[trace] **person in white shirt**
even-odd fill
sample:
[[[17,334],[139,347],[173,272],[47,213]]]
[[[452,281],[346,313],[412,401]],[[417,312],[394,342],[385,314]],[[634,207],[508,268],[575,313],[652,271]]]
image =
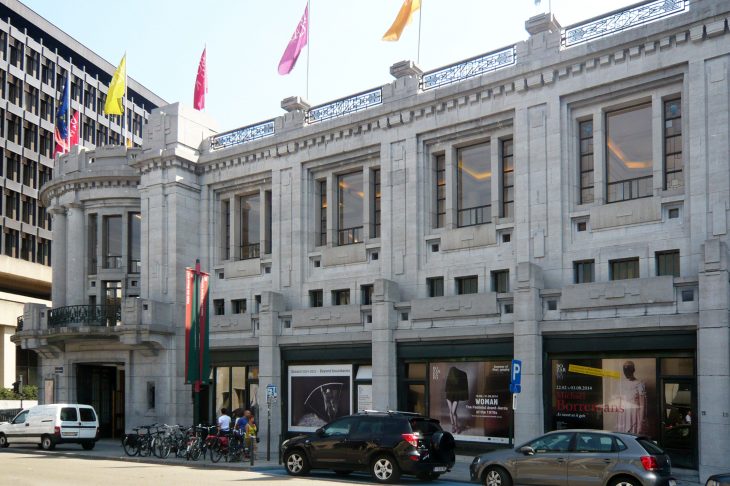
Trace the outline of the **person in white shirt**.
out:
[[[231,417],[228,415],[228,411],[225,407],[221,409],[221,414],[217,420],[217,425],[219,433],[228,433],[230,430]]]

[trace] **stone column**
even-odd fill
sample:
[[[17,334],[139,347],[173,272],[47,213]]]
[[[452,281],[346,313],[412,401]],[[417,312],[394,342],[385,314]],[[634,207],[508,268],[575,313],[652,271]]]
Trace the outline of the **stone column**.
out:
[[[67,235],[66,212],[64,208],[56,206],[49,209],[52,215],[52,307],[61,307],[65,306],[66,288],[66,277],[67,267],[66,263],[67,251],[67,247],[66,243]]]
[[[728,296],[730,292],[727,247],[718,237],[706,241],[703,247],[703,258],[698,275],[699,283],[699,324],[697,332],[697,378],[698,404],[697,419],[700,478],[703,484],[710,475],[727,471],[728,460],[727,453],[730,449],[730,354],[728,350],[730,343],[730,329],[728,315]]]
[[[372,373],[373,385],[372,389],[373,403],[373,408],[377,410],[397,410],[397,351],[394,336],[394,331],[397,325],[397,312],[393,304],[399,301],[399,289],[397,283],[384,279],[377,279],[374,283],[372,310]]]
[[[542,318],[542,310],[539,292],[543,287],[543,279],[542,270],[538,265],[528,262],[522,262],[517,264],[517,287],[514,293],[514,358],[522,361],[521,393],[516,397],[515,424],[515,443],[520,443],[543,432],[543,408],[542,391],[543,387],[542,370],[542,339],[539,327],[539,322]]]
[[[84,274],[85,264],[85,254],[84,250],[86,246],[84,224],[83,210],[81,204],[69,204],[68,207],[67,259],[66,282],[66,305],[85,305],[86,301],[84,293],[85,287],[85,278]]]
[[[266,446],[269,435],[266,427],[270,427],[271,449],[271,459],[276,460],[278,452],[279,437],[282,430],[282,398],[281,354],[278,342],[280,331],[279,313],[285,310],[284,298],[282,294],[268,291],[262,291],[262,300],[259,313],[259,388],[257,398],[259,405],[259,415],[257,419],[259,424],[260,438],[258,460],[265,459]],[[271,406],[271,424],[267,424],[268,412],[266,397],[266,387],[270,384],[275,385],[279,391],[278,400]]]

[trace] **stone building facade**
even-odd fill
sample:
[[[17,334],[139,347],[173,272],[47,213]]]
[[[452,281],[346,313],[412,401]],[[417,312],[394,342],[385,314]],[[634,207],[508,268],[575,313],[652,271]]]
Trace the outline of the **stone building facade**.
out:
[[[205,115],[177,104],[152,111],[141,150],[104,149],[75,153],[58,161],[60,177],[43,187],[42,196],[54,215],[54,256],[66,233],[66,267],[54,267],[54,309],[28,305],[24,318],[33,324],[17,335],[23,346],[41,353],[41,373],[58,399],[75,400],[81,387],[73,371],[91,365],[124,369],[122,392],[126,426],[152,421],[189,422],[192,417],[191,387],[184,385],[184,269],[199,260],[210,275],[212,384],[204,391],[204,416],[212,420],[220,406],[255,408],[264,424],[270,410],[272,437],[315,428],[328,419],[361,409],[405,409],[435,416],[461,441],[487,445],[508,443],[510,359],[522,360],[522,381],[514,416],[516,442],[562,427],[610,428],[648,434],[669,450],[676,466],[697,469],[702,479],[726,466],[730,445],[730,354],[728,250],[730,72],[729,5],[721,0],[646,2],[627,11],[563,29],[551,15],[528,20],[528,41],[426,74],[408,61],[392,66],[393,82],[355,96],[312,108],[298,97],[282,101],[285,116],[221,134]],[[72,318],[50,321],[70,306],[99,307],[100,291],[110,281],[123,282],[119,318],[112,323],[101,310],[95,325]],[[104,217],[122,215],[121,274],[91,273],[89,257],[108,258]],[[123,228],[140,212],[140,274],[130,275],[134,239]],[[279,399],[268,408],[264,388],[277,386]],[[82,233],[84,246],[70,243]]]

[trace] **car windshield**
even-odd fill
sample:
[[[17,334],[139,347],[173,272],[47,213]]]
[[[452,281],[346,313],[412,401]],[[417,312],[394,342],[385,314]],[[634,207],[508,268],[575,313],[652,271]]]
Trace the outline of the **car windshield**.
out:
[[[569,450],[570,444],[573,434],[571,433],[554,433],[539,438],[526,445],[533,448],[537,453],[544,452],[564,452]]]

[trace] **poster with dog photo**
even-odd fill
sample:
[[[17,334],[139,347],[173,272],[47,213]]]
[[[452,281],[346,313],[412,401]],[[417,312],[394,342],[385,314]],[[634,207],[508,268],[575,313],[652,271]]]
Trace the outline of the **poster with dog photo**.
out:
[[[297,432],[313,432],[318,428],[340,417],[352,414],[352,374],[353,368],[351,364],[320,364],[318,365],[293,365],[288,367],[288,408],[289,430]]]

